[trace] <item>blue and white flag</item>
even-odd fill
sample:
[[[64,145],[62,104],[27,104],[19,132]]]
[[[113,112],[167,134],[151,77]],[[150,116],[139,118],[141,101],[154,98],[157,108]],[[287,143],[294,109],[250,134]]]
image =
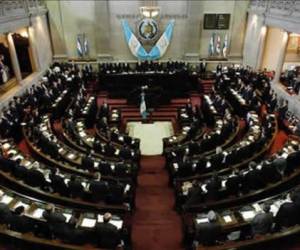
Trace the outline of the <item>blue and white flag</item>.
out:
[[[145,94],[142,90],[141,96],[140,109],[140,113],[143,119],[146,119],[147,117],[147,111],[145,99]]]
[[[89,53],[89,48],[88,41],[85,35],[84,37],[84,54],[86,57]]]
[[[214,55],[215,51],[214,42],[215,44],[215,34],[214,32],[211,36],[209,44],[209,55],[212,56]]]
[[[175,20],[171,20],[167,25],[166,29],[160,38],[157,42],[155,46],[153,47],[149,53],[149,58],[150,60],[154,60],[158,59],[164,55],[170,43],[170,42],[172,35],[175,22]]]
[[[131,30],[127,21],[125,20],[122,21],[122,26],[124,33],[126,41],[133,55],[140,59],[145,60],[147,60],[148,54],[136,37]]]
[[[77,37],[77,52],[80,57],[84,56],[83,55],[83,51],[82,46],[79,35]]]
[[[222,52],[223,52],[223,57],[226,58],[227,57],[228,47],[228,37],[226,33],[224,40]]]

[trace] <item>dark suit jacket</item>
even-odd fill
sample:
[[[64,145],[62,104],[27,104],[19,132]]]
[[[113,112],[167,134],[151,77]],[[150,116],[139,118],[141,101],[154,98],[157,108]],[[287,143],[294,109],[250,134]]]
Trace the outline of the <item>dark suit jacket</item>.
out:
[[[32,230],[33,226],[33,224],[31,224],[28,218],[24,216],[14,215],[13,214],[10,218],[9,225],[10,223],[10,228],[11,230],[23,233],[30,232]]]
[[[277,214],[275,218],[276,228],[288,227],[296,225],[299,222],[297,218],[299,218],[299,212],[296,205],[294,203],[290,202],[286,202],[281,205]]]
[[[233,195],[234,193],[234,195],[238,194],[240,185],[242,181],[242,180],[241,176],[235,175],[237,176],[232,176],[228,178],[225,185],[226,185],[226,189],[228,193],[228,194]]]
[[[0,204],[0,222],[1,224],[5,224],[9,223],[10,219],[12,215],[12,214],[7,204],[1,203]]]
[[[64,179],[64,178],[58,175],[54,174],[50,174],[49,177],[51,181],[51,185],[54,191],[64,196],[68,196],[69,194],[69,190],[67,185],[65,184]]]
[[[87,169],[89,170],[94,168],[94,161],[88,156],[86,156],[82,158],[82,162],[81,165],[83,169]]]
[[[251,170],[244,176],[243,187],[247,189],[247,190],[251,189],[252,190],[256,190],[264,187],[265,185],[265,183],[262,176],[260,171],[256,169],[252,169],[254,170]]]
[[[273,221],[273,214],[271,213],[260,213],[256,215],[255,216],[251,222],[252,230],[253,234],[266,234],[270,232],[272,227]]]
[[[108,185],[107,183],[103,181],[98,181],[94,180],[90,182],[90,184],[89,189],[92,195],[93,200],[99,201],[100,200],[105,200],[108,194]]]
[[[80,197],[82,195],[83,191],[83,187],[82,183],[78,180],[72,181],[70,180],[68,184],[70,195],[73,197]]]
[[[42,172],[39,171],[35,169],[31,169],[27,171],[27,177],[25,179],[26,184],[27,184],[33,187],[41,187],[45,186],[46,182],[45,178]]]
[[[216,241],[220,235],[222,230],[221,225],[217,223],[201,223],[196,225],[196,239],[201,243],[206,246],[210,246],[215,244],[216,242]]]
[[[95,227],[95,230],[96,236],[98,240],[98,245],[101,247],[110,249],[114,249],[120,242],[120,235],[117,228],[113,225],[109,223],[97,223]]]

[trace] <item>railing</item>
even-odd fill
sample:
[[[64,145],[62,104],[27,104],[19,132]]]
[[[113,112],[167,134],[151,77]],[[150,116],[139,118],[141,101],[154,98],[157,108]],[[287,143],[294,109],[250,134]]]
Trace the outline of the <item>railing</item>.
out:
[[[285,16],[294,17],[300,18],[300,1],[296,0],[251,0],[250,6],[250,10],[257,12],[268,14],[273,14]]]
[[[44,0],[1,0],[0,3],[0,18],[11,17],[9,16],[20,15],[29,15],[33,12],[37,12],[41,9],[45,9],[45,5]]]

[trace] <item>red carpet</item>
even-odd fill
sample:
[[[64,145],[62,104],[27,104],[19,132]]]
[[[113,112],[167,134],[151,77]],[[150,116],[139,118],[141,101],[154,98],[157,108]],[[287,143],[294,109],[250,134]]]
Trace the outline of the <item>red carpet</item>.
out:
[[[278,132],[275,138],[274,142],[271,147],[268,153],[268,155],[271,155],[279,151],[284,145],[288,138],[288,136],[284,130],[278,130]]]
[[[181,220],[178,214],[174,210],[174,194],[172,189],[168,185],[168,172],[164,169],[165,161],[164,156],[143,156],[141,159],[141,168],[138,179],[138,185],[136,195],[136,211],[133,217],[132,239],[134,249],[139,250],[179,250],[183,249],[181,245],[182,235],[182,231]]]

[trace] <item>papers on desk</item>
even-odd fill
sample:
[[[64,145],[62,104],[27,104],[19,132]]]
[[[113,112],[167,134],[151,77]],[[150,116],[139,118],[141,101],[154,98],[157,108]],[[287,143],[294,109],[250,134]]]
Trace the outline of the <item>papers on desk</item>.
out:
[[[18,154],[18,155],[13,156],[15,157],[10,158],[15,161],[19,159],[22,161],[24,158],[22,155]]]
[[[223,216],[223,218],[226,224],[227,223],[231,223],[233,221],[230,215],[227,215]]]
[[[8,151],[8,154],[10,154],[14,155],[18,152],[16,150],[12,149]]]
[[[284,153],[280,156],[286,159],[287,158],[289,154],[285,152],[286,153]]]
[[[207,193],[208,192],[206,188],[207,184],[203,184],[202,186],[201,184],[201,188],[203,192]]]
[[[196,221],[197,224],[204,223],[208,223],[209,222],[208,218],[197,218]]]
[[[84,131],[80,131],[82,132],[79,132],[79,136],[84,138],[85,136],[86,138],[86,133]]]
[[[226,188],[226,184],[227,180],[222,180],[221,184],[222,188]]]
[[[124,193],[127,193],[130,189],[130,185],[128,184],[127,183],[124,189]]]
[[[67,213],[63,213],[63,214],[66,218],[66,222],[70,222],[69,221],[72,216],[72,214]]]
[[[37,208],[36,211],[35,209],[31,215],[31,217],[36,218],[42,218],[42,217],[44,210],[45,209]]]
[[[96,222],[96,220],[94,219],[87,218],[83,218],[81,225],[82,227],[86,227],[91,228],[95,226]]]
[[[0,202],[5,204],[9,204],[13,199],[13,197],[7,195],[3,195],[5,196],[2,196]]]
[[[28,209],[30,205],[22,202],[23,201],[19,201],[14,205],[13,209],[14,209],[20,206],[23,206],[26,211]]]
[[[74,155],[76,154],[71,153],[70,152],[67,156],[68,159],[73,160],[74,160],[76,156]]]
[[[117,148],[115,152],[115,155],[118,156],[120,152],[121,151]]]
[[[124,141],[124,137],[123,136],[119,136],[118,139],[119,141],[123,142]]]
[[[262,210],[261,206],[257,203],[255,203],[251,206],[253,206],[256,212],[261,212]]]
[[[58,151],[60,153],[62,153],[64,150],[61,146]]]
[[[99,166],[99,162],[96,162],[95,160],[94,164],[94,168],[98,168]]]
[[[179,167],[178,163],[173,163],[173,166],[176,171],[177,171]]]
[[[113,171],[115,170],[115,166],[116,165],[112,164],[110,166]]]
[[[254,218],[255,214],[254,210],[249,210],[251,211],[242,211],[240,212],[244,220],[252,220],[250,219]]]

